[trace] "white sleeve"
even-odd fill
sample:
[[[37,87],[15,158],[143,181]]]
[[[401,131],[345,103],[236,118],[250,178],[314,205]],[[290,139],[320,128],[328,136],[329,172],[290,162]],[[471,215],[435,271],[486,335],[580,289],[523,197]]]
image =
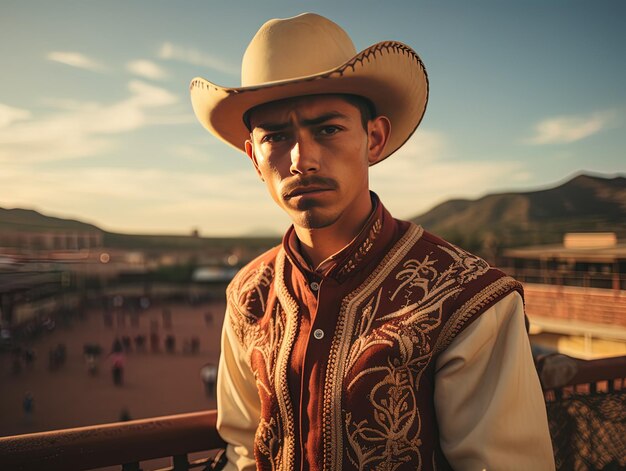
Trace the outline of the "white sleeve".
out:
[[[544,398],[533,361],[525,325],[523,303],[520,295],[516,292],[510,294],[486,311],[460,334],[438,358],[436,364],[435,405],[440,431],[440,442],[445,456],[455,470],[487,470],[552,471],[555,467]]]
[[[217,406],[218,410],[217,425],[218,434],[227,442],[226,454],[229,462],[224,469],[228,471],[243,470],[256,470],[253,448],[254,437],[260,420],[260,403],[254,375],[247,362],[245,352],[241,347],[233,331],[229,316],[234,314],[227,310],[222,330],[221,353],[218,370],[217,387]]]

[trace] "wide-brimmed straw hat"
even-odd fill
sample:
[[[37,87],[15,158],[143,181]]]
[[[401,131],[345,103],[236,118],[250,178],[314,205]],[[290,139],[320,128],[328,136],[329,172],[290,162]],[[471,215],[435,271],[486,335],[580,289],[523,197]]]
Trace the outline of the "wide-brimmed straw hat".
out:
[[[387,157],[400,148],[416,129],[424,114],[428,98],[428,79],[422,62],[414,50],[401,42],[389,41],[377,43],[358,53],[346,32],[335,23],[317,14],[306,13],[292,18],[270,20],[261,27],[248,46],[242,61],[241,87],[222,87],[199,77],[192,79],[190,86],[192,103],[195,114],[204,127],[220,139],[243,151],[245,141],[251,135],[244,121],[245,112],[261,104],[298,96],[321,94],[352,94],[368,98],[374,106],[377,114],[387,116],[391,122],[391,133],[382,158]]]

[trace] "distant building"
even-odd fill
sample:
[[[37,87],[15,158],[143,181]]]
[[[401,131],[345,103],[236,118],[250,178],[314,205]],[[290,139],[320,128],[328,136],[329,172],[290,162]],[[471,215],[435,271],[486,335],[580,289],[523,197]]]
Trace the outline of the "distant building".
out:
[[[585,358],[593,358],[601,356],[626,355],[626,243],[619,241],[614,233],[567,233],[562,244],[507,249],[497,265],[524,284],[526,311],[531,323],[531,334],[538,334],[533,337],[534,342],[570,355]]]
[[[618,241],[615,233],[566,233],[562,244],[538,246],[509,249],[505,250],[498,265],[506,267],[519,280],[524,282],[621,290],[626,290],[626,243]]]
[[[0,247],[7,247],[31,250],[78,250],[98,248],[103,246],[103,233],[100,231],[81,231],[52,230],[48,231],[8,231],[0,232]]]

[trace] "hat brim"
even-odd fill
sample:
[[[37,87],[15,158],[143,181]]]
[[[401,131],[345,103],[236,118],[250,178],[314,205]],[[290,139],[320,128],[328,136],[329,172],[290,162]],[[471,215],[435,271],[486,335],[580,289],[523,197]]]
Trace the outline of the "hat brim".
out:
[[[318,74],[291,80],[279,81],[252,87],[228,88],[216,85],[200,77],[194,78],[190,85],[191,101],[196,116],[203,126],[217,137],[241,151],[250,134],[243,120],[244,113],[254,107],[265,103],[298,96],[321,94],[351,94],[365,97],[375,105],[377,114],[386,116],[391,121],[391,134],[384,151],[382,160],[400,148],[414,132],[421,122],[427,105],[429,88],[427,75],[421,59],[410,47],[398,42],[389,41],[376,44],[360,52],[353,58],[337,68]]]

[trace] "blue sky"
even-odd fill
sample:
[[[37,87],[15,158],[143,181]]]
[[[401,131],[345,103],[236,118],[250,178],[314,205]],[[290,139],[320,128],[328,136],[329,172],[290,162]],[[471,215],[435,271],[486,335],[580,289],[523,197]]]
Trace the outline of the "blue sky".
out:
[[[330,17],[348,32],[359,51],[381,40],[399,40],[413,47],[425,62],[432,90],[426,115],[418,132],[397,154],[371,170],[371,185],[396,217],[410,218],[449,198],[472,198],[498,191],[540,188],[553,185],[583,171],[607,175],[626,174],[626,3],[622,1],[346,1],[162,1],[55,1],[1,0],[0,17],[0,207],[33,208],[52,215],[83,219],[114,231],[140,233],[188,233],[196,227],[204,235],[249,235],[269,232],[282,233],[289,222],[271,200],[246,157],[213,138],[196,122],[189,102],[188,83],[196,75],[225,86],[238,86],[240,61],[249,40],[265,20],[311,11]]]

